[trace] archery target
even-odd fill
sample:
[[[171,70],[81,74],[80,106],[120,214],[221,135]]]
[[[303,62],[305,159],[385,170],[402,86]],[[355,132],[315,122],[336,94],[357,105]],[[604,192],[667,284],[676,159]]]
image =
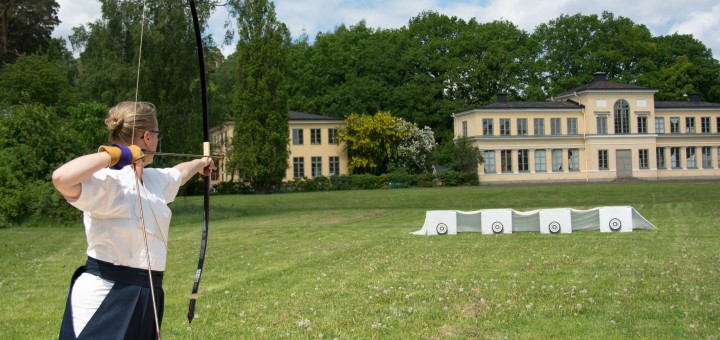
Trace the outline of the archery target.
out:
[[[512,209],[489,209],[487,210],[482,210],[481,215],[481,230],[483,234],[507,234],[512,233]]]
[[[504,228],[503,229],[503,225],[500,221],[496,221],[492,223],[491,228],[492,232],[496,234],[502,233]]]
[[[603,207],[599,208],[600,230],[602,232],[632,232],[632,207]]]
[[[438,235],[446,235],[448,232],[448,227],[445,223],[439,222],[436,227],[436,231]]]
[[[540,229],[541,233],[545,234],[572,233],[571,209],[563,208],[561,209],[544,209],[539,211]]]
[[[453,235],[457,234],[456,213],[455,211],[427,211],[424,225],[423,226],[424,235]]]

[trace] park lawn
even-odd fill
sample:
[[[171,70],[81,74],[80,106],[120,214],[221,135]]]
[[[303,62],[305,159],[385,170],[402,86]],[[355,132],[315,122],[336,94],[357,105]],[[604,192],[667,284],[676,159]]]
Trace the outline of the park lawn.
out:
[[[408,338],[711,338],[720,334],[720,275],[716,266],[720,259],[720,182],[636,182],[628,183],[404,189],[227,196],[213,196],[208,248],[195,321],[189,325],[185,316],[197,262],[202,222],[202,197],[179,198],[173,205],[174,216],[170,234],[168,266],[164,282],[166,304],[162,335],[166,339],[321,338],[327,339]],[[76,226],[30,226],[0,229],[0,288],[4,303],[0,304],[0,339],[45,339],[56,338],[72,271],[84,261],[85,239],[79,217]],[[611,205],[631,205],[659,229],[655,231],[638,230],[631,233],[604,233],[589,231],[558,235],[519,233],[504,235],[461,234],[454,236],[421,236],[409,235],[422,227],[426,210],[505,208],[521,210],[556,207],[589,208]]]

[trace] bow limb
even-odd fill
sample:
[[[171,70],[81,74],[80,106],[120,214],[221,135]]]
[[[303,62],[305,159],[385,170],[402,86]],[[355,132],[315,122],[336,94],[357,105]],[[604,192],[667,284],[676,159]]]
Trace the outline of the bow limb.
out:
[[[200,26],[197,14],[196,4],[194,0],[189,0],[193,22],[200,69],[200,77],[202,100],[203,126],[204,137],[203,142],[203,156],[210,157],[209,128],[209,115],[208,106],[207,87],[203,46]],[[204,223],[202,233],[202,238],[197,270],[189,304],[188,316],[188,321],[191,323],[195,315],[195,306],[198,295],[198,290],[203,268],[206,250],[209,222],[209,201],[211,186],[209,174],[204,177],[205,186],[204,201]]]

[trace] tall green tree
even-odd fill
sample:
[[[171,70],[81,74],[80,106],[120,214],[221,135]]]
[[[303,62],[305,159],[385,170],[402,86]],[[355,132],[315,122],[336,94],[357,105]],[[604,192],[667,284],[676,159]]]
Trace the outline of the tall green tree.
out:
[[[53,30],[60,22],[57,15],[59,4],[54,0],[3,0],[0,4],[0,69],[4,64],[14,62],[19,56],[32,54],[47,45]]]
[[[76,28],[70,39],[74,48],[80,50],[78,83],[85,100],[98,102],[111,107],[121,101],[135,100],[137,83],[138,100],[153,102],[157,108],[160,128],[166,136],[160,147],[161,151],[197,153],[202,138],[200,89],[196,47],[190,11],[186,3],[173,0],[147,1],[143,17],[143,0],[102,0],[102,17],[96,21]],[[206,22],[212,8],[213,2],[200,2],[198,6],[198,15],[201,23]],[[205,46],[213,45],[211,37],[205,36]],[[212,48],[207,47],[205,52],[212,52]],[[205,53],[211,57],[214,53]]]
[[[237,56],[237,82],[234,106],[234,114],[235,127],[229,165],[251,184],[257,194],[266,193],[279,185],[285,175],[289,153],[289,122],[288,96],[285,82],[288,69],[288,57],[290,46],[290,34],[285,24],[276,19],[274,4],[267,0],[246,0],[234,7],[238,17],[238,27],[239,39],[236,52]]]
[[[653,41],[657,47],[657,52],[652,59],[653,67],[648,71],[638,76],[640,82],[644,85],[653,87],[661,90],[656,94],[656,99],[667,100],[683,100],[683,96],[693,93],[699,93],[704,101],[720,102],[720,61],[714,58],[710,49],[691,35],[677,34],[655,37]]]

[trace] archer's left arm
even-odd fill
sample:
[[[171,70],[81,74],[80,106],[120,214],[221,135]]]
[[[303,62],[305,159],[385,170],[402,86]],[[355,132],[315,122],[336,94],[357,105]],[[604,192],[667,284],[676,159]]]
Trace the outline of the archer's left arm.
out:
[[[197,173],[198,173],[204,176],[209,176],[212,172],[212,171],[217,169],[211,157],[204,157],[202,158],[178,164],[174,168],[181,172],[182,178],[181,186],[183,185],[191,178]]]

